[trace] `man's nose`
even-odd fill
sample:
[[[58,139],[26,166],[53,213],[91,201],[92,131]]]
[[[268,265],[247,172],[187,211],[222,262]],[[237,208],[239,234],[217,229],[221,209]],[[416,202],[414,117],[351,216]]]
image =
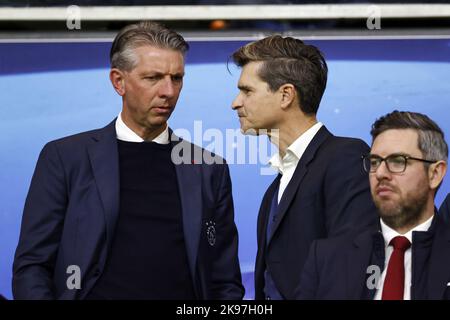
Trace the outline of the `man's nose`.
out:
[[[231,105],[232,109],[235,110],[241,107],[242,107],[242,105],[241,94],[239,93],[233,101]]]
[[[386,161],[382,161],[380,165],[378,167],[375,172],[376,177],[378,180],[389,179],[390,179],[391,176],[391,172],[389,171],[387,166]]]
[[[176,90],[175,85],[172,79],[169,77],[170,78],[165,78],[161,84],[159,91],[159,93],[161,97],[172,98],[175,94]]]

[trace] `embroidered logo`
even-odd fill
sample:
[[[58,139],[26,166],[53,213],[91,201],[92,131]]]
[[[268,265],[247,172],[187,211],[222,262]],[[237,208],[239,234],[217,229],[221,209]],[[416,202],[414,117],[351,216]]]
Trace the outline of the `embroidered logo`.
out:
[[[214,246],[216,241],[216,235],[215,222],[211,221],[205,223],[207,228],[206,232],[208,243],[211,245],[209,246]]]

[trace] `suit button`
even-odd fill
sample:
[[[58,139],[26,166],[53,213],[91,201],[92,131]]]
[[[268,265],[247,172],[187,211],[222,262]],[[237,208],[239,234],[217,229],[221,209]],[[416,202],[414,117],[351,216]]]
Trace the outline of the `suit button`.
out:
[[[98,269],[96,269],[93,274],[94,277],[98,277],[100,274],[100,270]]]
[[[271,298],[272,297],[268,296],[267,295],[266,300],[271,300]]]

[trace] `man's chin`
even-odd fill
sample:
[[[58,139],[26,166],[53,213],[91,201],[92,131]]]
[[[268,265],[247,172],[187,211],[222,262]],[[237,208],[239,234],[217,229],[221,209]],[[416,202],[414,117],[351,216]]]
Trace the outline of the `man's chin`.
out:
[[[148,124],[153,127],[165,126],[166,125],[168,120],[170,117],[170,115],[160,115],[156,117],[154,117],[151,119],[149,119]]]
[[[247,135],[255,136],[259,135],[258,130],[252,129],[254,128],[249,128],[241,127],[240,130],[242,134]]]
[[[386,225],[393,229],[396,229],[405,225],[405,221],[407,218],[403,212],[402,212],[401,208],[393,206],[386,206],[378,207],[377,205],[380,217]]]
[[[375,203],[381,217],[392,217],[398,215],[400,211],[399,205],[391,200],[385,200],[381,201],[376,199]]]

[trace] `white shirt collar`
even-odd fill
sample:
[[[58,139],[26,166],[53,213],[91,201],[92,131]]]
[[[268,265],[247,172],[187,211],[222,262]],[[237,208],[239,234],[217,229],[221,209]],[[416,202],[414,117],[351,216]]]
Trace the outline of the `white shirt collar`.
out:
[[[406,233],[402,235],[395,230],[391,228],[384,223],[382,219],[380,219],[381,229],[385,243],[385,247],[387,247],[392,239],[397,236],[402,236],[406,237],[412,244],[412,232],[415,231],[428,231],[432,223],[432,222],[434,215],[431,217],[426,221],[410,230]]]
[[[293,164],[297,165],[298,161],[300,160],[306,149],[314,137],[323,125],[321,122],[318,122],[310,128],[297,138],[287,149],[284,157],[281,159],[279,152],[273,155],[269,161],[270,165],[277,170],[283,175],[286,166]]]
[[[131,142],[144,142],[144,140],[126,125],[123,121],[121,115],[121,111],[117,118],[115,125],[117,139],[124,141]],[[171,141],[169,139],[169,135],[168,124],[165,129],[162,133],[151,141],[161,144],[167,144]]]

